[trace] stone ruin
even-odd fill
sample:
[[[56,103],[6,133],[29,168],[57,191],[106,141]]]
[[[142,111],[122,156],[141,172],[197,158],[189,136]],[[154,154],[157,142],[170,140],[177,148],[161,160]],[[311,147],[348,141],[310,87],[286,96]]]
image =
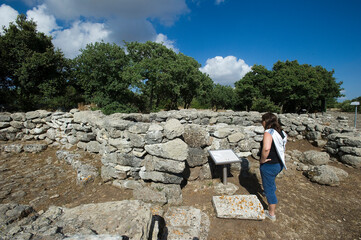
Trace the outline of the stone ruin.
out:
[[[134,202],[124,202],[125,209],[143,202],[141,211],[147,221],[139,220],[143,225],[129,231],[118,227],[103,233],[101,229],[94,229],[95,223],[83,217],[79,212],[77,221],[90,224],[86,229],[76,228],[67,231],[65,226],[70,220],[66,217],[67,212],[78,210],[62,208],[50,209],[33,222],[26,218],[33,210],[28,206],[6,204],[1,206],[1,224],[8,229],[6,236],[35,236],[38,232],[42,236],[56,236],[60,239],[90,239],[83,236],[92,236],[92,239],[98,239],[94,235],[109,234],[108,239],[124,239],[128,237],[138,239],[160,238],[166,233],[166,239],[183,239],[196,237],[200,239],[206,239],[208,217],[198,209],[179,207],[170,210],[174,216],[183,211],[197,219],[197,223],[186,221],[181,221],[185,226],[173,219],[167,218],[170,212],[162,213],[162,221],[157,220],[152,213],[152,204],[182,205],[181,186],[190,181],[209,179],[219,177],[219,170],[209,157],[208,150],[232,149],[243,162],[230,165],[231,171],[239,171],[244,174],[252,173],[259,175],[257,164],[246,159],[250,155],[256,160],[264,130],[260,123],[262,113],[255,112],[236,112],[230,111],[222,112],[187,110],[160,112],[148,114],[114,114],[106,116],[99,111],[80,111],[75,109],[68,112],[51,112],[40,110],[24,113],[0,113],[0,141],[4,141],[0,149],[4,153],[38,152],[50,147],[58,148],[57,158],[70,164],[77,173],[77,183],[84,184],[100,176],[104,182],[111,182],[114,186],[133,189]],[[339,161],[352,167],[361,168],[361,135],[354,128],[349,128],[345,118],[333,119],[331,115],[324,113],[314,114],[278,114],[279,120],[290,139],[306,139],[315,145],[324,148],[324,152],[311,151],[303,153],[297,150],[286,153],[286,161],[300,171],[312,181],[325,185],[336,186],[347,176],[347,172],[326,164],[332,161]],[[70,149],[75,148],[101,155],[102,166],[100,170],[88,163],[83,163],[80,155]],[[49,211],[54,211],[59,215],[52,220],[48,227],[41,231],[42,224],[38,223]],[[24,225],[31,229],[16,231],[9,227],[14,221],[29,221]],[[97,221],[112,222],[104,214]],[[93,209],[93,205],[82,207]],[[29,143],[39,140],[39,144]],[[118,236],[119,231],[125,235]],[[166,221],[167,231],[164,230]]]

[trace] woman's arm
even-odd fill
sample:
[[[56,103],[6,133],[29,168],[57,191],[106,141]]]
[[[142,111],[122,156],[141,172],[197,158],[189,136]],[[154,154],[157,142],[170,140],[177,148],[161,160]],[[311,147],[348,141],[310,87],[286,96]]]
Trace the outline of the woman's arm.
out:
[[[263,138],[263,145],[261,154],[260,163],[262,164],[266,162],[271,161],[271,159],[267,159],[268,155],[269,155],[272,143],[272,135],[270,133],[266,132],[265,131]]]

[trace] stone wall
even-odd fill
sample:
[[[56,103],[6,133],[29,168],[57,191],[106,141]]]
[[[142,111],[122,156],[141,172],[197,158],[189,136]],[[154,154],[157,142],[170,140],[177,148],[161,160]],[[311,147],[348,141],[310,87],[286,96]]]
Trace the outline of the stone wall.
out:
[[[24,113],[0,113],[0,140],[9,142],[17,140],[27,141],[36,140],[41,140],[51,147],[66,149],[76,146],[89,152],[101,154],[102,160],[101,175],[104,181],[132,179],[173,184],[180,184],[185,180],[208,179],[217,174],[217,169],[209,158],[208,150],[226,149],[231,148],[240,157],[246,157],[251,155],[256,158],[264,130],[260,123],[262,113],[254,112],[222,112],[187,110],[171,111],[147,114],[116,114],[105,116],[99,111],[79,111],[75,109],[68,112],[49,112],[41,110]],[[348,128],[346,119],[334,119],[330,114],[280,114],[279,119],[290,139],[301,139],[305,138],[320,147],[324,146],[329,153],[339,156],[341,161],[354,167],[361,167],[361,148],[360,133]],[[9,144],[2,146],[2,151],[13,151]],[[241,165],[233,164],[232,168],[240,169]]]

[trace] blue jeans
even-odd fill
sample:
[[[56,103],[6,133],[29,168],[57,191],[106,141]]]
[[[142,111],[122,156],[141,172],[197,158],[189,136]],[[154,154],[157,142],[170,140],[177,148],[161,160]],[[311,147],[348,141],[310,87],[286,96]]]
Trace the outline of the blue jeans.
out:
[[[275,193],[277,188],[276,189],[275,179],[278,174],[282,171],[282,165],[280,164],[269,164],[265,163],[260,166],[260,170],[264,192],[266,196],[269,205],[270,204],[277,204],[278,202],[277,198]]]

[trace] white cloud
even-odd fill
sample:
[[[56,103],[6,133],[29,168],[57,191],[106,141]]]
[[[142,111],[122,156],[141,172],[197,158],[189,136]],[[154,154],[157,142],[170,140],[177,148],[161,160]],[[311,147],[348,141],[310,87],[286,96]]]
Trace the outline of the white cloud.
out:
[[[66,57],[75,57],[79,52],[80,48],[85,48],[86,44],[97,41],[112,42],[122,45],[124,41],[133,41],[144,42],[149,40],[160,42],[177,52],[174,41],[168,39],[166,35],[157,33],[153,25],[153,21],[157,21],[164,25],[170,26],[183,14],[190,12],[185,0],[120,0],[61,0],[24,0],[32,9],[27,11],[28,18],[32,18],[37,23],[39,31],[52,35],[54,45],[62,50]],[[11,7],[4,5],[15,13],[11,16],[7,16],[12,12],[7,9],[3,11],[7,14],[0,13],[0,19],[4,18],[3,22],[7,25],[9,21],[15,20],[18,13]],[[61,20],[64,25],[60,26],[57,25],[57,20]]]
[[[157,35],[154,41],[154,42],[163,44],[163,45],[177,53],[179,52],[179,48],[178,50],[174,45],[174,41],[167,39],[169,38],[165,35],[160,33],[160,34]]]
[[[209,74],[213,81],[222,85],[228,85],[233,86],[235,82],[241,79],[247,73],[251,71],[251,67],[246,64],[244,60],[240,59],[237,60],[237,58],[233,56],[228,56],[224,58],[220,56],[215,57],[207,60],[205,66],[199,69],[203,72]]]
[[[67,20],[76,19],[80,16],[100,18],[119,17],[130,19],[144,19],[149,18],[158,19],[162,24],[171,25],[178,17],[180,15],[189,11],[189,10],[184,0],[151,0],[153,1],[146,0],[116,0],[118,1],[110,0],[61,0],[63,1],[55,0],[43,0],[57,17]]]
[[[37,30],[46,34],[46,35],[50,35],[51,32],[60,28],[57,24],[54,16],[46,13],[47,9],[46,5],[42,4],[41,6],[35,7],[31,10],[28,10],[26,14],[27,14],[28,19],[33,19],[33,21],[37,23]]]
[[[85,48],[87,44],[103,40],[106,42],[109,34],[109,31],[105,28],[104,24],[96,23],[75,21],[71,27],[72,28],[56,31],[53,32],[54,39],[53,40],[54,45],[62,50],[65,56],[69,58],[73,58],[80,53],[80,49]]]
[[[16,19],[18,14],[19,14],[16,10],[9,6],[5,4],[2,4],[0,7],[0,21],[1,31],[2,33],[2,28],[3,26],[8,27],[10,22],[15,22]]]

